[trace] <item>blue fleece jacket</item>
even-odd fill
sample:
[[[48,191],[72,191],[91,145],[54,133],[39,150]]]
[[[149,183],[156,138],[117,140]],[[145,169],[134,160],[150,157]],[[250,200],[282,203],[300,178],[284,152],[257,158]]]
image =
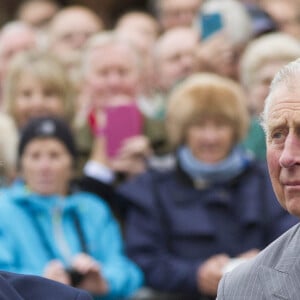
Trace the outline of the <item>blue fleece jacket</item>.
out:
[[[73,221],[73,211],[78,216],[90,255],[100,263],[102,272],[109,285],[109,295],[98,299],[120,299],[131,294],[143,284],[143,275],[139,268],[124,255],[122,239],[118,225],[104,201],[92,194],[79,192],[63,198],[59,196],[43,196],[35,194],[29,191],[24,184],[19,183],[0,191],[0,269],[20,273],[42,275],[46,265],[54,256],[68,266],[71,257],[82,251],[76,228]]]

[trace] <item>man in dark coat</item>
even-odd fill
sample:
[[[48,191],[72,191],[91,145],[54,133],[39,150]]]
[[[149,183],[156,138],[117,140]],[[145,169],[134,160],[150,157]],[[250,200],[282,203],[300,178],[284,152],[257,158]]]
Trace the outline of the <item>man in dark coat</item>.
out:
[[[39,299],[48,300],[58,299],[61,300],[91,300],[92,298],[84,291],[76,289],[48,279],[36,276],[24,275],[12,273],[4,272],[0,272],[0,300],[41,300]]]

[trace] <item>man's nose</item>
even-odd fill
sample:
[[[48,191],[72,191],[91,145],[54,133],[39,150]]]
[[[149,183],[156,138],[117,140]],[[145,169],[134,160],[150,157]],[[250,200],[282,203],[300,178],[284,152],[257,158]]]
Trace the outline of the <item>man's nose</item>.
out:
[[[280,162],[281,167],[286,168],[292,167],[296,164],[300,164],[300,137],[294,133],[289,133],[286,139],[284,144],[284,148],[279,159],[279,164]]]

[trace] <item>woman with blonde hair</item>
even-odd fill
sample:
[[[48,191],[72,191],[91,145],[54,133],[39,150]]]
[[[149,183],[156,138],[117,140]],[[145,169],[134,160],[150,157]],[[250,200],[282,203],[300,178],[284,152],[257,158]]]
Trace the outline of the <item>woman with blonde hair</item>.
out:
[[[162,299],[215,299],[218,283],[222,275],[236,265],[255,255],[270,242],[297,221],[282,210],[277,202],[270,183],[265,165],[256,161],[252,156],[239,145],[246,134],[249,120],[244,94],[240,86],[230,79],[216,75],[203,73],[191,76],[176,87],[170,97],[167,109],[167,132],[175,150],[177,165],[173,170],[162,172],[150,171],[121,186],[119,191],[126,197],[131,205],[128,211],[125,227],[126,235],[127,253],[144,271],[147,286],[158,291],[167,293],[168,297]]]
[[[12,62],[9,68],[4,85],[4,103],[7,113],[11,115],[19,129],[25,126],[29,120],[35,117],[39,117],[45,115],[53,115],[61,117],[71,122],[73,115],[73,111],[75,107],[73,89],[68,77],[67,73],[63,66],[56,57],[47,52],[36,50],[31,50],[23,53],[17,56]]]
[[[67,71],[57,57],[47,51],[35,50],[30,50],[18,55],[10,65],[3,85],[4,109],[7,114],[11,116],[19,132],[26,126],[28,122],[37,117],[46,116],[54,116],[62,118],[71,126],[74,132],[79,151],[79,157],[78,170],[81,174],[81,169],[89,152],[81,141],[80,131],[74,125],[74,117],[76,108],[75,101],[75,88],[68,75]]]

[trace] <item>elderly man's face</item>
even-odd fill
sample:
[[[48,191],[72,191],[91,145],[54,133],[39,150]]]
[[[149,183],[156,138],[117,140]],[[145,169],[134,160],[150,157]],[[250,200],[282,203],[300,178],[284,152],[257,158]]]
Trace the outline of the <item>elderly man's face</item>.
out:
[[[84,10],[77,9],[65,12],[53,19],[53,22],[50,27],[49,34],[50,38],[50,42],[49,46],[50,50],[56,54],[66,65],[71,67],[79,58],[81,51],[84,46],[86,42],[92,35],[96,33],[102,29],[102,21],[97,19],[92,15]]]
[[[179,29],[175,31],[174,30],[173,34],[165,38],[164,42],[160,48],[156,61],[157,83],[158,87],[163,91],[167,91],[175,85],[179,81],[194,73],[196,70],[197,65],[196,62],[196,48],[198,42],[196,36],[190,32],[186,32]]]
[[[127,46],[119,44],[110,44],[94,50],[90,54],[87,65],[88,65],[85,77],[85,87],[88,88],[90,93],[97,102],[96,105],[101,104],[113,104],[120,101],[131,102],[132,100],[136,100],[138,94],[139,80],[139,70],[137,58],[134,55],[132,50]]]
[[[300,216],[300,93],[295,84],[287,86],[281,85],[277,87],[272,96],[272,102],[269,113],[267,117],[267,157],[269,170],[274,190],[281,205],[293,215]]]
[[[168,30],[168,29],[177,27],[178,26],[192,26],[202,2],[201,0],[162,0],[160,6],[161,7],[160,18],[161,24],[164,30]]]
[[[37,46],[35,33],[31,30],[26,28],[20,28],[8,33],[4,33],[1,37],[0,46],[0,76],[4,78],[10,63],[16,54],[35,48]]]

